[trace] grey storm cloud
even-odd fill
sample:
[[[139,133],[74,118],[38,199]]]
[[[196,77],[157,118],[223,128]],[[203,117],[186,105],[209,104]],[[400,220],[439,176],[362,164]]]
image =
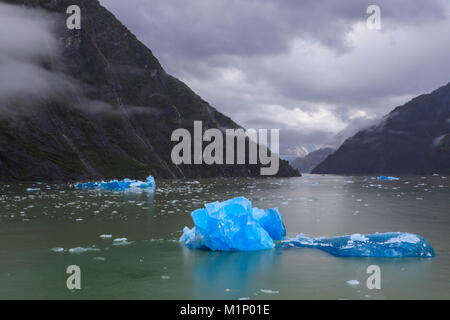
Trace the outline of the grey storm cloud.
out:
[[[430,91],[450,81],[450,65],[446,62],[450,54],[450,39],[449,2],[444,0],[411,1],[407,0],[383,0],[369,3],[359,0],[326,1],[322,0],[258,0],[151,0],[101,0],[102,4],[112,11],[154,52],[168,72],[180,78],[216,108],[247,128],[280,128],[282,152],[300,146],[310,150],[332,143],[339,144],[347,135],[352,134],[364,124],[370,123],[416,95]],[[382,31],[367,30],[367,6],[376,3],[381,9]]]
[[[301,1],[295,0],[195,0],[191,1],[181,0],[133,0],[129,1],[115,0],[101,0],[102,4],[109,8],[125,21],[129,27],[162,54],[179,56],[185,59],[201,60],[206,57],[217,55],[263,55],[280,53],[288,49],[292,38],[296,37],[317,40],[326,45],[339,49],[347,46],[345,36],[354,22],[365,19],[365,10],[369,4],[359,0],[344,0],[340,1],[310,0]],[[383,0],[376,3],[386,9],[383,13],[383,17],[399,24],[419,24],[443,18],[444,2],[437,0],[420,1],[400,0]]]

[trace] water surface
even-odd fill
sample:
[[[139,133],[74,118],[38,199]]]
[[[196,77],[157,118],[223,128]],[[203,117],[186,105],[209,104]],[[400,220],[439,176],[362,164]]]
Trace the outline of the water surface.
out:
[[[0,184],[0,299],[6,299],[304,299],[409,299],[450,298],[450,192],[448,179],[440,176],[402,176],[399,181],[379,181],[366,177],[306,175],[300,178],[239,178],[192,180],[158,180],[155,193],[111,192],[73,189],[69,184]],[[177,242],[185,225],[192,227],[190,212],[208,202],[225,200],[237,196],[247,196],[259,208],[279,207],[290,238],[301,232],[309,236],[334,236],[346,234],[398,231],[415,233],[424,236],[435,249],[436,257],[432,259],[416,258],[338,258],[316,249],[278,249],[256,252],[242,252],[226,253],[188,250]],[[381,267],[381,290],[369,290],[366,286],[366,268],[373,263]],[[66,286],[66,267],[77,264],[81,269],[81,290],[68,290]],[[96,250],[72,254],[69,249],[78,247]],[[114,245],[115,238],[127,238],[127,242]],[[64,252],[54,252],[51,248],[64,248]],[[357,280],[360,284],[350,285],[348,280]],[[109,234],[113,238],[100,238]]]

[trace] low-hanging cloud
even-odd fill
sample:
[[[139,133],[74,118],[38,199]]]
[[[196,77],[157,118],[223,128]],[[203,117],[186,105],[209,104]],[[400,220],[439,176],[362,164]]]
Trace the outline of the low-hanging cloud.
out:
[[[47,98],[73,86],[73,82],[53,67],[60,62],[60,49],[57,38],[54,33],[54,16],[39,9],[22,7],[0,3],[0,105],[4,106],[11,101],[19,101],[24,102],[31,101],[37,98]]]

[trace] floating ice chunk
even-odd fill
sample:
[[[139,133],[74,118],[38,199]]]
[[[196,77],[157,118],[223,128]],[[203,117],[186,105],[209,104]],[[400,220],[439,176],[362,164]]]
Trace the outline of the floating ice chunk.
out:
[[[111,190],[115,190],[138,189],[154,189],[156,184],[153,176],[148,176],[145,181],[132,180],[128,179],[120,180],[116,180],[96,182],[79,183],[75,184],[75,189],[92,189]]]
[[[103,257],[93,257],[93,260],[100,261],[105,261],[105,258]]]
[[[348,283],[346,284],[353,286],[359,285],[361,283],[357,280],[349,280],[345,282]]]
[[[110,234],[103,234],[99,236],[99,237],[103,239],[108,238],[112,238],[112,235]]]
[[[260,291],[264,293],[277,294],[280,292],[278,291],[276,291],[268,289],[260,289]]]
[[[280,215],[277,209],[268,209],[264,210],[256,208],[252,208],[251,202],[244,197],[238,197],[222,202],[215,202],[206,204],[204,208],[195,210],[191,214],[195,226],[191,229],[185,227],[179,241],[189,248],[194,249],[209,249],[215,251],[247,251],[267,249],[273,248],[275,245],[273,240],[282,240],[286,233],[285,228]]]
[[[379,180],[399,180],[399,178],[391,176],[380,176],[375,179]]]
[[[52,248],[51,251],[59,253],[64,252],[64,248],[60,247],[55,247],[57,248]]]
[[[127,245],[133,243],[132,241],[128,241],[127,238],[117,238],[113,240],[113,245],[116,246],[123,245]]]
[[[40,191],[40,188],[29,188],[25,189],[28,191]]]
[[[71,253],[81,253],[93,251],[100,251],[100,249],[93,247],[85,247],[87,248],[81,247],[77,247],[73,248],[70,248],[68,251]]]
[[[435,253],[433,249],[426,239],[420,236],[409,233],[392,232],[390,233],[380,233],[365,235],[349,235],[330,238],[320,237],[322,238],[310,238],[301,234],[294,238],[283,241],[281,245],[284,248],[297,247],[316,248],[327,252],[335,256],[348,257],[434,257]]]

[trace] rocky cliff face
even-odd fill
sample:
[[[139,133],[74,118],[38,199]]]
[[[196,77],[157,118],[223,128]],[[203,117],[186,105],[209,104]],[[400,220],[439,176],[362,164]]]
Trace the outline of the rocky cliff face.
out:
[[[450,173],[450,153],[449,144],[450,122],[450,83],[431,93],[419,96],[402,106],[396,108],[385,117],[381,123],[359,132],[345,141],[337,151],[329,156],[311,172],[316,173],[351,174],[408,174],[431,173]]]
[[[41,95],[25,102],[19,98],[9,102],[1,102],[0,129],[0,180],[75,180],[121,178],[127,177],[141,178],[151,174],[160,178],[232,176],[256,176],[260,174],[259,165],[174,165],[170,159],[171,150],[175,142],[170,141],[171,133],[177,128],[187,128],[192,132],[194,120],[202,121],[205,128],[240,128],[237,124],[212,107],[183,83],[165,72],[151,51],[96,0],[6,0],[7,3],[36,7],[50,13],[55,20],[54,32],[61,51],[58,59],[44,58],[38,63],[46,70],[63,75],[68,83],[65,89],[50,95]],[[81,30],[70,30],[66,29],[67,7],[74,4],[82,8]],[[280,161],[279,177],[300,175],[284,161]]]
[[[303,157],[297,158],[291,162],[291,166],[296,169],[303,173],[309,173],[313,169],[320,163],[329,155],[333,153],[336,150],[332,148],[322,148],[309,153]]]
[[[431,151],[430,158],[430,162],[428,171],[433,173],[437,173],[437,172],[441,173],[450,174],[450,133],[439,138],[434,142],[435,144]]]

